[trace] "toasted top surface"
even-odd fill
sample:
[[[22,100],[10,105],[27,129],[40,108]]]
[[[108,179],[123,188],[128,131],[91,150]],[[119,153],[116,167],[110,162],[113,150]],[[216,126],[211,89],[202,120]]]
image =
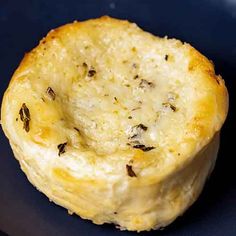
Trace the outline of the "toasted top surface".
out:
[[[131,160],[137,163],[137,169],[140,175],[148,174],[147,168],[156,175],[173,164],[177,165],[190,158],[205,145],[221,127],[226,117],[228,103],[227,92],[223,81],[220,76],[216,76],[212,63],[188,44],[172,39],[155,37],[143,31],[134,24],[128,22],[105,17],[98,19],[72,23],[51,31],[34,50],[27,54],[14,75],[4,98],[2,109],[2,120],[4,130],[11,141],[23,149],[25,144],[40,148],[46,153],[50,150],[51,159],[69,166],[68,161],[79,162],[83,160],[94,166],[98,162],[106,165],[119,162],[124,163]],[[110,172],[112,167],[102,169]],[[114,166],[114,173],[120,169]]]

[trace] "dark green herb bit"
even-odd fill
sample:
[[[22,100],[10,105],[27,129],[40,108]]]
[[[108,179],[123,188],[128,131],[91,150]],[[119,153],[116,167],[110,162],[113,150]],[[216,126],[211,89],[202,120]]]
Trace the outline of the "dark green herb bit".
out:
[[[150,147],[146,147],[143,149],[141,149],[145,152],[149,151],[156,148],[152,146],[148,146]]]
[[[134,145],[133,148],[140,149],[146,148],[145,147],[145,145],[141,144],[136,144],[138,145]]]
[[[142,124],[138,124],[138,125],[134,127],[141,129],[145,131],[147,131],[148,127]]]
[[[23,108],[22,108],[24,104],[23,104],[20,110],[19,109],[19,113],[21,121],[24,121],[24,117]]]
[[[80,130],[78,128],[74,127],[74,128],[80,135]]]
[[[29,121],[30,120],[26,119],[23,124],[23,128],[24,128],[26,132],[29,132],[30,128],[29,127]]]
[[[141,130],[146,131],[147,131],[148,127],[140,123],[141,124],[136,125],[132,127],[131,131],[136,133],[137,132]]]
[[[149,151],[153,149],[154,149],[156,148],[152,146],[146,147],[146,146],[142,144],[137,144],[139,145],[134,145],[133,148],[138,149],[140,149],[145,152]]]
[[[147,131],[148,127],[142,124],[140,124],[133,126],[131,129],[132,136],[131,136],[127,139],[132,139],[136,138],[140,136],[142,131]]]
[[[87,68],[88,67],[87,63],[83,62],[82,66],[83,64],[83,67]]]
[[[141,107],[137,107],[135,108],[134,108],[130,111],[133,111],[141,109]]]
[[[132,119],[132,116],[128,116],[128,119]]]
[[[64,153],[65,153],[65,148],[67,144],[67,142],[64,143],[60,144],[57,146],[57,147],[59,151],[58,154],[59,156]]]
[[[29,110],[26,105],[27,104],[23,103],[21,108],[19,112],[20,118],[23,123],[23,130],[24,128],[26,132],[29,132],[30,128],[29,126],[30,118],[30,114]]]
[[[135,80],[139,78],[139,75],[135,75],[133,79]]]
[[[118,101],[117,97],[114,97],[114,99],[117,103]]]
[[[137,140],[132,140],[128,143],[127,144],[127,145],[132,146],[140,144],[141,143]],[[133,137],[129,138],[130,139]]]
[[[52,100],[55,100],[56,96],[56,95],[52,88],[50,87],[48,87],[46,91],[46,92]]]
[[[165,56],[165,60],[168,61],[169,55],[166,54]]]
[[[93,69],[90,69],[88,72],[88,77],[93,77],[96,73],[97,72]]]
[[[149,87],[153,88],[154,87],[154,83],[148,81],[144,79],[141,79],[141,83],[140,81],[139,86],[141,88],[145,88]]]
[[[137,177],[137,176],[133,170],[131,165],[126,165],[126,168],[128,176],[133,177]]]
[[[174,112],[177,111],[177,108],[173,105],[170,103],[166,102],[161,104],[165,107],[168,107],[172,109]]]
[[[129,139],[133,139],[139,136],[137,135],[139,134],[135,134],[130,137],[129,138]]]

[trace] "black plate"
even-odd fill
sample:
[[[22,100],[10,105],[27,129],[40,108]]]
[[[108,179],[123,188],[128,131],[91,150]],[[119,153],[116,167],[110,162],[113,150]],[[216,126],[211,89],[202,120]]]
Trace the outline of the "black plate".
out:
[[[235,137],[231,134],[236,134],[235,106],[236,70],[236,0],[230,0],[157,1],[103,0],[74,1],[66,0],[47,0],[43,1],[31,0],[12,1],[0,0],[0,75],[1,81],[0,85],[1,97],[14,71],[25,53],[37,45],[38,41],[51,29],[74,20],[82,20],[101,16],[106,14],[114,17],[127,19],[136,23],[146,30],[160,36],[175,37],[190,43],[208,57],[215,62],[217,73],[221,74],[225,80],[230,94],[230,110],[228,118],[222,132],[221,141],[221,146],[215,170],[210,180],[207,184],[199,200],[181,217],[173,224],[162,231],[154,231],[140,235],[210,235],[236,236],[236,170]],[[40,236],[91,235],[100,236],[111,235],[115,236],[133,235],[137,233],[121,232],[110,225],[98,226],[74,216],[69,216],[66,210],[49,202],[47,198],[33,187],[27,180],[14,158],[7,140],[2,132],[0,132],[1,145],[0,164],[0,229],[10,235],[15,236]]]

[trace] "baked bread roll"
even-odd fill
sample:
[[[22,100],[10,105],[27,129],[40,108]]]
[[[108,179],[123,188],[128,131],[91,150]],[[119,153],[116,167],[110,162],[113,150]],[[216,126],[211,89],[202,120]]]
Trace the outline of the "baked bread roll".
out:
[[[141,30],[136,24],[107,17],[69,24],[50,31],[38,46],[25,56],[12,78],[3,100],[1,117],[3,130],[8,138],[13,151],[29,181],[52,201],[85,219],[91,219],[95,224],[114,223],[124,230],[141,231],[160,228],[169,224],[185,211],[198,197],[208,176],[213,169],[219,144],[219,131],[226,117],[228,105],[228,97],[226,88],[221,76],[215,75],[213,63],[188,44],[175,39],[159,38]]]

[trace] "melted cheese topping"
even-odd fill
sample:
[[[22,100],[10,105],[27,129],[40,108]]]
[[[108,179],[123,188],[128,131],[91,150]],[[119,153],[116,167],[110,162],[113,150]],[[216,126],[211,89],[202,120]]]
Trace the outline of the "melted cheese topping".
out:
[[[143,31],[134,24],[109,18],[103,18],[80,23],[76,22],[51,31],[46,38],[41,41],[39,46],[27,55],[14,75],[4,98],[2,109],[3,128],[10,140],[17,157],[31,181],[57,203],[62,204],[55,183],[62,189],[71,189],[71,196],[64,196],[63,199],[78,199],[78,188],[83,187],[89,189],[95,186],[102,186],[97,192],[97,200],[88,197],[88,203],[97,205],[99,197],[104,198],[104,194],[110,192],[111,198],[116,198],[111,190],[115,185],[119,186],[118,196],[125,191],[132,196],[132,188],[128,187],[131,176],[135,178],[138,186],[156,183],[169,174],[177,173],[180,168],[184,168],[213,137],[223,124],[227,111],[227,92],[221,77],[215,75],[213,66],[208,60],[189,45],[174,39],[159,38]],[[96,215],[94,209],[91,213],[78,210],[76,204],[69,209],[85,217],[101,223],[110,221],[105,217]],[[113,209],[118,203],[118,199],[107,203],[108,209]],[[124,207],[133,208],[128,199],[123,199]],[[150,226],[139,226],[143,229],[153,228],[156,221]],[[137,197],[147,199],[138,192]],[[140,230],[135,225],[129,229]],[[176,212],[177,215],[183,210],[179,208]],[[126,223],[122,221],[122,225],[126,228]],[[150,195],[155,189],[150,188]],[[139,204],[134,207],[143,208]],[[141,221],[136,224],[142,225]]]

